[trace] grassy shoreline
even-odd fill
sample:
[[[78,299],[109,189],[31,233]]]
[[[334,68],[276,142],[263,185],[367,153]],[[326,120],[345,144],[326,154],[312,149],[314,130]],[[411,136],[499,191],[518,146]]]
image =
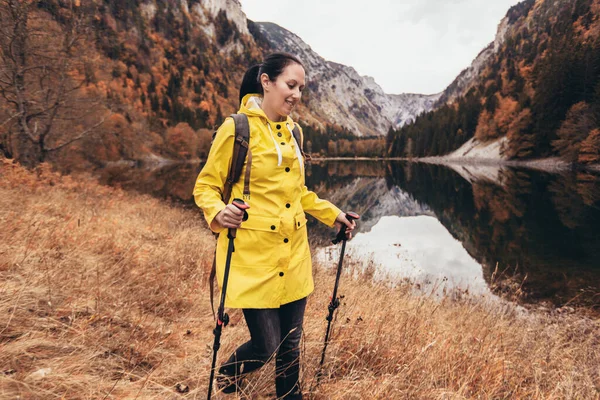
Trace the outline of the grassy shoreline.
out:
[[[0,158],[0,281],[0,398],[52,399],[140,398],[153,399],[205,398],[214,326],[208,301],[207,276],[214,242],[198,211],[181,209],[152,198],[98,185],[90,176],[60,176],[45,165],[31,172]],[[351,280],[350,273],[343,278],[340,293],[346,296],[338,312],[326,360],[326,376],[318,387],[314,378],[322,347],[327,306],[334,279],[331,269],[315,265],[316,292],[310,297],[305,321],[302,382],[307,398],[323,399],[396,398],[449,399],[469,398],[600,399],[600,321],[581,316],[522,312],[509,304],[490,304],[476,298],[449,296],[440,300],[427,296],[416,296],[409,286],[392,289],[371,281],[367,274]],[[248,337],[240,311],[231,310],[231,324],[224,331],[219,356],[221,360]],[[271,366],[249,378],[245,393],[246,398],[271,398],[273,390]]]

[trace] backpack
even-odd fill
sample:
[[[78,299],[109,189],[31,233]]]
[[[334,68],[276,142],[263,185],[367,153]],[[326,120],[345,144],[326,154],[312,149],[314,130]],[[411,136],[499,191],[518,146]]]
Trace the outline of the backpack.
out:
[[[247,114],[237,113],[231,114],[235,127],[235,132],[232,159],[222,195],[222,199],[225,204],[228,204],[230,199],[233,185],[238,182],[241,176],[244,163],[247,158],[247,166],[244,178],[243,200],[249,199],[250,191],[249,185],[252,160],[252,154],[249,148],[250,132],[248,118]],[[215,317],[214,305],[213,303],[214,297],[214,279],[216,275],[216,247],[209,278],[211,308]],[[295,124],[292,131],[294,139],[300,148],[301,154],[308,163],[311,159],[310,155],[305,154],[303,150],[303,137],[297,124]],[[217,132],[215,131],[212,136],[213,142]],[[214,234],[218,238],[219,234]]]

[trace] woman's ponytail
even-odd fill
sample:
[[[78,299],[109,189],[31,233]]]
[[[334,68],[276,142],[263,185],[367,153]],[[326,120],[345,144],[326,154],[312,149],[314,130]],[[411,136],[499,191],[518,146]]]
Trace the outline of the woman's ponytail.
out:
[[[240,89],[240,96],[239,101],[241,102],[244,96],[249,93],[255,93],[263,95],[263,88],[259,78],[262,73],[268,74],[267,75],[271,81],[275,81],[280,74],[282,73],[286,66],[292,63],[295,63],[303,67],[302,63],[298,58],[291,54],[282,52],[275,52],[266,56],[261,64],[254,65],[245,72]]]
[[[255,93],[262,94],[263,90],[262,86],[259,81],[260,64],[252,65],[245,73],[240,87],[239,100],[240,103],[245,95],[251,93]]]

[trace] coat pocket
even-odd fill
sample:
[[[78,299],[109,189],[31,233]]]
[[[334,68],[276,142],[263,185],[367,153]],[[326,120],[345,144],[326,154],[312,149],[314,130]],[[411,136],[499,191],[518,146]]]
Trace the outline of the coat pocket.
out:
[[[232,259],[232,264],[250,268],[254,266],[257,267],[274,266],[278,264],[281,253],[279,248],[284,244],[280,234],[281,223],[279,218],[271,217],[266,217],[250,214],[248,220],[243,222],[237,232],[237,237],[235,241],[235,252]]]
[[[306,216],[304,212],[302,212],[295,215],[295,228],[296,230],[300,229],[306,225],[307,221],[307,220]]]

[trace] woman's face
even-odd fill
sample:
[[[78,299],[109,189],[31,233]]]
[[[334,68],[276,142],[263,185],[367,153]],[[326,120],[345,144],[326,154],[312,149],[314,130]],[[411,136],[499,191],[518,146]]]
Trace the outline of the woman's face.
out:
[[[302,92],[305,86],[305,72],[303,66],[293,62],[286,66],[280,75],[272,82],[266,74],[261,75],[261,80],[264,90],[264,104],[269,106],[270,110],[280,116],[287,117],[299,102],[301,98]]]

